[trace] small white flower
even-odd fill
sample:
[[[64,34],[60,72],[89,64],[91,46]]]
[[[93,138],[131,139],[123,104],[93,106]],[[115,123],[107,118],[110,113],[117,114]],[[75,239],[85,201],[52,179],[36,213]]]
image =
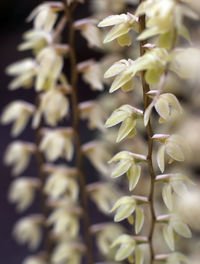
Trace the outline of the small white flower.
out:
[[[28,244],[29,248],[32,250],[36,249],[38,247],[41,240],[42,235],[41,230],[41,226],[43,219],[41,216],[37,215],[33,215],[33,216],[26,217],[21,219],[16,223],[14,227],[13,234],[16,240],[21,244]]]
[[[54,250],[52,257],[52,259],[51,259],[54,264],[66,263],[73,264],[80,264],[83,252],[85,251],[85,247],[81,244],[75,243],[72,242],[74,241],[68,241],[58,244]]]
[[[56,199],[63,195],[72,199],[72,200],[76,200],[78,196],[79,190],[78,185],[76,181],[76,179],[72,178],[76,176],[72,175],[71,175],[70,171],[60,169],[56,169],[52,174],[50,174],[45,184],[45,188],[44,189],[45,193],[54,199]]]
[[[68,208],[58,208],[52,212],[47,221],[49,225],[53,225],[53,231],[54,233],[59,235],[60,234],[67,233],[68,236],[72,238],[76,237],[78,235],[79,229],[79,219],[78,214],[74,213],[72,209]]]
[[[33,144],[20,141],[14,141],[7,147],[4,159],[5,164],[9,166],[13,166],[12,173],[14,176],[18,175],[24,171],[27,167],[29,163],[31,156],[31,154],[33,154],[35,150],[35,145]]]
[[[34,107],[35,108],[32,104],[27,103],[23,101],[15,101],[6,106],[6,107],[1,117],[1,122],[4,124],[8,124],[12,122],[13,122],[13,124],[11,132],[12,136],[17,136],[23,131],[27,124],[34,111]]]
[[[40,185],[40,181],[37,180],[39,179],[29,178],[20,178],[15,180],[14,180],[11,185],[9,191],[9,198],[10,202],[15,203],[16,203],[18,212],[19,211],[23,211],[29,207],[32,203],[34,199],[35,191]]]
[[[21,86],[25,88],[29,88],[32,86],[35,75],[36,77],[37,71],[37,65],[35,61],[31,58],[27,58],[18,62],[16,62],[12,64],[6,68],[6,72],[7,74],[12,76],[16,76],[13,81],[9,84],[9,89],[14,90],[21,87]]]
[[[71,160],[72,159],[74,148],[73,150],[72,135],[72,130],[70,129],[57,129],[55,130],[46,130],[44,131],[44,135],[41,141],[40,145],[40,149],[43,153],[44,151],[45,156],[48,161],[54,161],[59,158],[63,157],[67,159],[67,160]]]
[[[36,84],[36,91],[40,91],[44,89],[50,89],[55,87],[58,78],[60,74],[63,67],[63,56],[59,55],[55,48],[51,47],[46,47],[40,51],[37,56],[36,59],[39,65],[39,70],[37,75]]]
[[[34,20],[34,28],[38,30],[43,30],[47,32],[53,31],[52,30],[58,17],[58,15],[57,11],[59,11],[63,9],[63,7],[62,3],[57,2],[53,2],[53,3],[50,2],[48,3],[41,4],[34,9],[31,13],[28,18],[28,21]]]
[[[43,113],[46,124],[53,126],[56,126],[58,122],[62,120],[67,114],[69,110],[69,102],[66,96],[59,90],[55,88],[46,92],[41,95],[41,101],[38,109],[34,117],[33,124],[33,128],[38,127],[38,126],[40,122],[41,116]]]

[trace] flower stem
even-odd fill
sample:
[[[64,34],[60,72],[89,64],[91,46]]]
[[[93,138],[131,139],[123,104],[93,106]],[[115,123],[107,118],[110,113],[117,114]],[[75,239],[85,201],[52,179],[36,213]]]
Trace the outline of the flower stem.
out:
[[[39,149],[40,139],[41,141],[41,135],[40,130],[41,132],[41,126],[40,126],[36,129],[35,134],[35,144],[36,146],[35,157],[37,165],[38,174],[38,178],[39,178],[41,182],[40,191],[41,202],[42,208],[42,213],[44,217],[45,221],[48,217],[49,212],[48,207],[46,201],[46,196],[44,192],[45,178],[45,176],[43,170],[44,161],[43,156]],[[47,259],[49,260],[50,256],[50,249],[51,251],[50,244],[50,238],[49,231],[48,227],[44,224],[43,230],[44,232],[44,242],[43,247],[47,255]],[[37,95],[36,98],[36,107],[40,106],[39,105],[39,96],[41,95]]]
[[[78,76],[76,58],[74,46],[75,46],[74,39],[75,32],[73,24],[73,20],[71,15],[72,11],[75,8],[76,2],[75,0],[74,5],[72,4],[70,8],[65,1],[65,13],[67,18],[68,24],[68,28],[69,36],[68,43],[70,48],[69,52],[70,64],[70,70],[71,74],[70,78],[70,82],[72,89],[71,97],[72,99],[73,124],[74,138],[76,157],[75,156],[76,167],[78,170],[78,177],[80,188],[80,197],[81,205],[83,209],[83,215],[84,233],[84,237],[86,248],[86,258],[87,264],[93,264],[93,261],[91,245],[90,222],[89,218],[88,209],[87,197],[86,184],[83,172],[83,158],[82,154],[80,136],[79,131],[79,127],[80,119],[78,105],[78,99],[77,84]]]
[[[151,222],[149,234],[149,242],[151,257],[151,264],[153,263],[154,258],[153,239],[153,235],[156,222],[156,218],[155,213],[153,201],[154,195],[155,175],[152,160],[153,142],[152,138],[153,134],[150,119],[146,127],[146,130],[148,138],[148,149],[147,160],[148,168],[151,180],[150,181],[150,185],[149,200],[151,216]],[[141,77],[143,93],[144,111],[145,111],[148,106],[150,102],[147,93],[150,89],[149,85],[146,83],[145,78],[145,71],[141,71]],[[139,23],[140,33],[146,28],[145,21],[145,17],[144,15],[139,18]],[[146,41],[140,41],[140,56],[143,56],[145,52],[144,44],[146,44]]]

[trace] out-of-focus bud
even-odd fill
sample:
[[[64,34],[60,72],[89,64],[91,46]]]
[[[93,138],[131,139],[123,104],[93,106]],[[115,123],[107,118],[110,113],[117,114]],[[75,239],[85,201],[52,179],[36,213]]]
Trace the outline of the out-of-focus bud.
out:
[[[15,101],[6,106],[6,107],[1,117],[1,120],[2,124],[8,124],[12,122],[14,122],[12,127],[11,134],[13,136],[17,136],[23,131],[27,124],[35,109],[35,107],[31,104],[28,103],[24,101]]]
[[[104,145],[103,144],[97,141],[94,141],[87,143],[82,146],[82,150],[83,152],[90,161],[95,168],[104,175],[108,175],[109,171],[108,165],[107,162],[109,160],[110,156],[110,154]]]
[[[93,47],[102,48],[102,38],[99,29],[96,27],[97,21],[93,19],[89,18],[86,18],[79,20],[74,23],[74,25],[75,29],[80,30],[80,31],[82,35],[87,41],[90,48]]]
[[[103,71],[100,63],[98,63],[92,60],[88,60],[90,61],[86,61],[79,63],[77,67],[79,72],[82,73],[82,77],[85,82],[89,84],[92,90],[102,91],[104,89],[103,82]]]
[[[87,102],[80,103],[79,106],[80,115],[81,119],[88,119],[88,128],[91,129],[95,129],[104,130],[105,113],[104,112],[100,105],[99,106],[98,102],[92,101],[85,101]]]
[[[91,199],[96,204],[100,211],[104,213],[104,214],[108,214],[110,209],[112,208],[115,202],[119,197],[120,193],[112,185],[108,183],[103,183],[94,183],[87,186],[87,190]]]
[[[16,176],[23,172],[27,167],[29,163],[31,155],[34,153],[35,149],[35,145],[30,143],[19,141],[14,141],[7,147],[4,159],[5,164],[9,166],[13,166],[12,173],[15,177]]]

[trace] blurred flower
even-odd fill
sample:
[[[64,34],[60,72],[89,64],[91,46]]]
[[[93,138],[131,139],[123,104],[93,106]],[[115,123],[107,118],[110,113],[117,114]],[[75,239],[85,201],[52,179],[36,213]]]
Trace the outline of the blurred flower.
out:
[[[103,110],[99,104],[97,102],[93,101],[85,101],[87,102],[79,103],[79,107],[80,115],[81,119],[88,119],[88,128],[91,129],[100,129],[101,131],[104,130],[104,123],[105,119],[104,116],[105,114]]]
[[[72,177],[75,177],[74,174],[67,170],[57,168],[59,169],[56,170],[48,176],[48,178],[45,184],[44,190],[47,195],[54,199],[58,199],[60,196],[64,195],[73,200],[76,200],[78,197],[79,190],[78,185],[76,181],[77,180]]]
[[[50,215],[47,221],[49,225],[53,225],[53,232],[56,234],[62,234],[66,232],[68,236],[72,238],[77,236],[79,231],[79,217],[77,213],[72,211],[74,210],[73,209],[67,208],[60,208],[53,210],[53,211]]]
[[[39,52],[36,58],[37,61],[39,65],[39,70],[37,75],[36,84],[36,90],[39,91],[47,89],[50,89],[55,87],[57,80],[60,74],[63,67],[63,60],[62,56],[58,54],[58,52],[55,48],[51,47],[46,47]]]
[[[14,90],[20,87],[29,88],[32,86],[34,77],[36,76],[37,72],[37,65],[36,61],[31,58],[27,58],[18,62],[16,62],[12,64],[6,68],[6,73],[9,75],[16,76],[13,81],[9,84],[9,88],[10,90]]]
[[[70,264],[79,264],[81,260],[83,252],[85,251],[85,247],[81,244],[75,243],[72,242],[74,241],[68,241],[58,244],[54,250],[53,254],[51,259],[52,263],[59,264],[64,262]]]
[[[92,60],[88,60],[90,61],[85,61],[78,64],[78,71],[83,74],[82,75],[83,80],[90,85],[91,89],[94,90],[102,91],[104,89],[103,82],[103,71],[100,63],[97,62]]]
[[[101,251],[101,253],[107,257],[113,256],[111,255],[116,252],[112,250],[111,249],[111,245],[114,241],[118,237],[124,233],[124,229],[121,225],[113,223],[104,223],[102,224],[97,224],[93,226],[92,227],[92,232],[94,232],[96,236],[97,245],[99,250]]]
[[[4,160],[5,164],[9,166],[13,166],[12,173],[14,176],[18,175],[24,171],[27,167],[29,163],[31,155],[32,154],[34,153],[35,149],[35,145],[30,143],[19,141],[15,141],[11,143],[10,144],[6,150]]]
[[[91,199],[96,205],[99,209],[99,210],[105,214],[108,214],[110,209],[112,208],[116,200],[117,199],[118,199],[120,194],[113,185],[112,185],[108,183],[103,183],[94,183],[87,186],[87,190]]]
[[[101,145],[103,144],[97,141],[92,141],[88,143],[87,143],[82,146],[82,150],[84,154],[85,154],[92,164],[98,171],[104,175],[108,175],[109,171],[108,167],[107,162],[110,157],[110,155],[105,146]]]
[[[41,95],[41,101],[36,113],[35,114],[33,122],[33,128],[38,127],[39,123],[40,123],[41,116],[43,113],[45,120],[46,124],[53,126],[56,126],[58,122],[62,120],[68,113],[69,109],[69,102],[67,98],[63,93],[63,92],[55,88],[50,90],[46,92]]]
[[[13,136],[17,136],[23,131],[27,124],[35,109],[34,105],[28,103],[24,101],[15,101],[7,105],[2,114],[1,119],[2,124],[10,124],[8,123],[14,122],[12,127],[11,134]]]
[[[28,245],[31,250],[35,250],[38,247],[41,240],[42,235],[41,230],[41,225],[43,221],[43,218],[39,215],[33,215],[21,219],[16,223],[14,227],[13,234],[17,241],[21,244],[28,244]]]
[[[9,198],[10,202],[15,203],[16,203],[17,207],[17,211],[23,211],[29,207],[32,203],[34,199],[35,192],[40,186],[40,182],[38,179],[30,178],[20,178],[15,180],[14,180],[11,185],[9,191]]]
[[[66,128],[68,129],[63,129],[59,128],[59,129],[52,130],[48,129],[43,130],[44,134],[40,144],[40,150],[45,153],[44,154],[47,160],[50,161],[55,161],[55,160],[64,156],[67,160],[71,160],[72,159],[74,148],[73,150],[72,135],[73,130]]]
[[[62,10],[63,8],[63,4],[59,2],[47,2],[39,5],[32,11],[27,20],[30,22],[32,20],[34,20],[34,28],[37,30],[43,30],[47,32],[50,32],[53,28],[55,24],[58,17],[58,11]]]
[[[101,34],[99,30],[96,26],[97,22],[96,20],[89,18],[83,18],[85,19],[77,20],[74,24],[75,29],[80,30],[82,36],[87,40],[88,44],[88,45],[91,49],[93,47],[102,48],[102,39]]]

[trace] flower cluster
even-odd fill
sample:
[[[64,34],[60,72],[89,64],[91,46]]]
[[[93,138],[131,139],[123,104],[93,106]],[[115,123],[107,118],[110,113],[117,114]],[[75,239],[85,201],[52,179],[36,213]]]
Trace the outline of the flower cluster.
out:
[[[159,116],[159,124],[167,123],[183,113],[182,108],[176,96],[171,92],[164,92],[166,80],[170,73],[176,74],[180,77],[187,78],[187,71],[183,72],[184,67],[179,55],[180,50],[174,47],[179,36],[190,39],[189,33],[183,22],[183,18],[198,19],[197,14],[184,1],[166,0],[159,1],[155,0],[141,1],[136,10],[132,13],[108,16],[99,23],[98,27],[112,27],[104,39],[104,43],[112,42],[115,38],[120,46],[131,46],[133,41],[132,34],[140,44],[140,56],[135,59],[121,59],[113,63],[105,72],[104,77],[113,79],[109,90],[110,94],[117,91],[121,95],[128,92],[131,96],[133,88],[137,87],[138,78],[140,76],[143,90],[143,110],[134,107],[131,100],[140,106],[140,95],[137,103],[135,99],[130,98],[130,104],[124,104],[117,108],[106,121],[105,126],[109,128],[121,123],[117,136],[116,142],[122,144],[126,140],[133,137],[137,139],[136,131],[141,129],[140,119],[144,120],[142,131],[146,130],[147,148],[147,154],[143,155],[129,151],[121,151],[112,158],[109,163],[118,163],[112,168],[111,178],[118,178],[126,174],[129,187],[129,195],[122,196],[114,205],[110,212],[115,211],[114,222],[120,222],[127,219],[129,223],[135,226],[135,232],[131,234],[121,234],[113,243],[113,247],[118,246],[118,250],[115,255],[115,261],[121,261],[127,259],[131,263],[142,264],[147,254],[147,244],[150,250],[150,255],[147,263],[154,263],[154,260],[162,260],[168,263],[186,263],[186,257],[180,253],[175,253],[156,255],[157,251],[154,247],[154,239],[156,235],[156,222],[163,227],[163,238],[171,251],[175,251],[175,233],[186,238],[191,237],[191,232],[187,224],[179,217],[174,206],[175,195],[181,196],[187,193],[187,186],[191,181],[181,173],[169,173],[156,176],[156,170],[154,160],[154,142],[158,141],[161,145],[157,151],[156,159],[158,167],[162,173],[169,168],[165,163],[167,155],[169,162],[185,162],[189,153],[189,149],[183,138],[175,133],[171,134],[154,134],[151,123],[153,107]],[[156,182],[162,183],[162,195],[164,203],[169,211],[167,215],[158,215],[154,200],[155,196]],[[148,182],[150,192],[145,196],[137,195],[138,186],[146,177],[150,178]],[[149,229],[143,227],[146,214],[150,222]],[[149,234],[142,237],[137,234],[141,232]],[[154,38],[152,43],[147,42],[149,38]],[[135,256],[133,261],[133,251]],[[137,96],[140,93],[136,91]]]

